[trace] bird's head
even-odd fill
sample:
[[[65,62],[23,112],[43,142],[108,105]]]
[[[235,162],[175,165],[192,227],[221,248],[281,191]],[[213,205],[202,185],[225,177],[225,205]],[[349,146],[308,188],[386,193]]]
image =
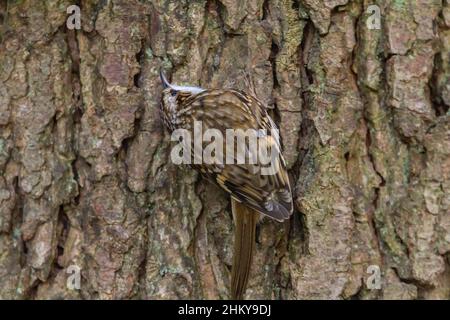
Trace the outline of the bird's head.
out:
[[[176,113],[180,108],[187,98],[205,91],[205,89],[199,87],[183,86],[174,85],[169,82],[166,77],[162,70],[160,72],[160,76],[163,87],[161,109],[162,112],[167,125],[172,128],[176,119]]]

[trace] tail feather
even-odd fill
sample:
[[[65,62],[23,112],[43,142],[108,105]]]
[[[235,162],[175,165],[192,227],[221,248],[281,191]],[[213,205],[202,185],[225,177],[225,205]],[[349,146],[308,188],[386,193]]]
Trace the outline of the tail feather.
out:
[[[235,231],[234,250],[231,280],[231,298],[234,300],[242,300],[245,292],[251,267],[253,252],[255,244],[256,226],[258,219],[260,213],[233,199],[231,199],[232,203],[232,209],[235,221]]]

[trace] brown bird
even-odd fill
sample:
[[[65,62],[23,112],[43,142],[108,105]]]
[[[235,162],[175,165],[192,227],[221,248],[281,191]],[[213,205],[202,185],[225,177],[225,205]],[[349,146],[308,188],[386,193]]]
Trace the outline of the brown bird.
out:
[[[249,160],[256,152],[255,146],[250,145],[250,139],[246,140],[244,152],[246,161],[238,160],[238,152],[231,154],[232,164],[228,160],[209,162],[204,161],[200,163],[193,161],[192,167],[197,170],[207,179],[216,183],[231,195],[233,217],[235,221],[235,229],[234,252],[231,279],[231,299],[242,299],[245,292],[251,265],[255,239],[256,225],[261,214],[281,222],[289,218],[293,210],[291,190],[285,162],[281,153],[281,146],[277,128],[274,122],[268,114],[264,105],[255,97],[241,91],[232,89],[206,89],[173,85],[169,83],[161,70],[160,76],[164,88],[162,96],[161,110],[163,119],[166,126],[171,132],[178,129],[184,129],[190,132],[194,132],[194,126],[201,121],[203,134],[207,129],[215,129],[225,136],[230,128],[239,133],[230,144],[239,148],[236,143],[245,131],[249,129],[257,132],[258,146],[266,147],[268,153],[273,154],[270,164],[258,158],[253,162]],[[225,156],[230,157],[228,150],[225,146],[215,151],[215,156],[221,157]],[[198,157],[195,153],[194,139],[183,142],[192,144],[190,150],[192,158]],[[206,141],[201,144],[202,149],[212,141]],[[275,169],[264,173],[264,169]]]

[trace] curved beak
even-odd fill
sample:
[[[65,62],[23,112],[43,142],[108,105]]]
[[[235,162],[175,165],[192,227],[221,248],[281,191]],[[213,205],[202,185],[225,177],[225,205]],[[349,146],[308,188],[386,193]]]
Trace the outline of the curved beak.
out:
[[[202,92],[206,90],[198,87],[182,86],[174,85],[170,84],[165,75],[161,67],[160,72],[160,78],[164,89],[169,88],[170,88],[175,91],[184,91],[188,92],[192,94],[197,94]]]
[[[164,88],[165,89],[169,87],[172,87],[170,83],[168,81],[161,67],[160,72],[160,77],[162,84]]]

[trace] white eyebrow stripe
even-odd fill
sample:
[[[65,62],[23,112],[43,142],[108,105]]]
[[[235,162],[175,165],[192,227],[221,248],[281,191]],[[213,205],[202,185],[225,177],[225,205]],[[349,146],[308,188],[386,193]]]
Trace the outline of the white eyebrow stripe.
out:
[[[197,94],[205,91],[207,90],[199,87],[181,86],[174,85],[170,85],[170,86],[173,90],[180,91],[185,91],[193,93],[191,94]]]

